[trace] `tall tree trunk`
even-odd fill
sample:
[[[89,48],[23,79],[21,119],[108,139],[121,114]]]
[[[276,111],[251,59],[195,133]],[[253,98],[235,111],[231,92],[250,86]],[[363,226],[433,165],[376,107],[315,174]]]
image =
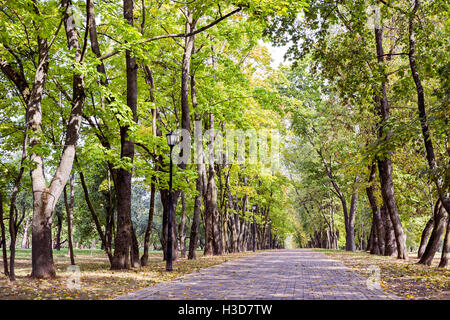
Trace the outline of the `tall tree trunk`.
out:
[[[47,187],[44,172],[43,156],[33,152],[29,159],[36,164],[31,171],[33,198],[32,250],[32,267],[31,278],[54,278],[56,274],[53,259],[51,240],[52,213],[57,202],[70,175],[75,155],[75,149],[78,139],[85,98],[84,87],[84,74],[73,72],[73,85],[70,117],[67,123],[66,138],[58,166],[54,174],[49,187]],[[41,101],[48,70],[48,60],[49,46],[46,40],[38,39],[39,51],[39,62],[36,73],[28,107],[28,117],[27,122],[33,134],[29,141],[30,147],[37,147],[41,142],[39,136],[42,124],[42,116]],[[75,52],[74,65],[83,63],[83,54],[78,42],[78,34],[74,21],[72,4],[70,0],[62,1],[68,8],[64,15],[64,22],[69,49]]]
[[[75,262],[73,246],[73,223],[74,201],[74,174],[72,174],[70,180],[70,201],[69,198],[68,200],[66,186],[64,189],[64,201],[66,209],[67,220],[68,236],[68,248],[71,264],[71,265],[75,265]]]
[[[117,229],[115,239],[115,246],[113,261],[110,269],[127,269],[130,267],[129,262],[129,254],[132,243],[131,201],[132,173],[124,168],[117,169],[117,184],[116,188],[117,194]],[[130,109],[132,113],[133,122],[137,122],[137,68],[136,60],[132,55],[130,50],[125,50],[126,60],[127,98],[127,105]],[[129,126],[120,124],[121,150],[121,159],[127,158],[132,163],[134,156],[134,143],[129,136]],[[129,25],[133,27],[133,22],[134,0],[123,0],[123,7],[124,17]],[[139,263],[139,261],[134,262]]]
[[[143,254],[141,258],[141,265],[143,266],[147,266],[148,264],[148,255],[150,242],[150,238],[153,222],[155,203],[155,194],[156,190],[155,183],[154,179],[152,179],[151,186],[151,192],[149,208],[149,212],[147,226],[144,239],[144,249]]]
[[[28,218],[25,222],[25,225],[23,229],[23,235],[21,244],[21,248],[23,249],[27,249],[29,248],[29,244],[28,235],[29,235],[28,231],[31,224],[31,222]]]
[[[235,236],[233,239],[233,252],[240,252],[241,250],[241,226],[238,212],[239,208],[238,204],[236,203],[234,207],[235,207],[235,212],[232,217],[232,223],[234,223],[235,232]]]
[[[308,140],[313,148],[315,148],[317,154],[318,154],[323,165],[326,173],[329,178],[332,185],[341,202],[344,216],[344,221],[346,233],[346,251],[355,251],[354,234],[354,221],[356,212],[357,198],[357,191],[354,186],[353,194],[351,199],[350,212],[348,212],[347,203],[345,197],[335,179],[332,169],[331,162],[329,165],[323,154],[322,147],[316,149],[316,145],[308,134],[306,134]],[[359,178],[358,175],[355,179],[355,185]]]
[[[164,260],[167,260],[167,249],[168,223],[169,201],[169,190],[165,189],[160,189],[161,201],[163,205],[163,222],[162,239],[162,243],[164,255]],[[176,208],[177,203],[180,192],[175,190],[173,193],[172,209],[174,214],[172,216],[172,225],[175,226],[176,224],[175,216]],[[175,261],[177,258],[177,241],[172,241],[172,261]],[[172,228],[172,239],[177,239],[176,228]]]
[[[61,238],[62,224],[62,220],[61,213],[57,212],[56,211],[57,223],[57,230],[55,239],[54,248],[55,249],[58,251],[60,251],[61,247]]]
[[[373,248],[374,252],[379,252],[376,254],[384,255],[385,245],[385,234],[383,220],[374,194],[375,188],[374,186],[376,174],[376,164],[372,163],[369,168],[370,170],[369,180],[368,181],[369,185],[366,189],[367,195],[372,212],[373,220],[375,224],[376,237],[378,246],[378,251]]]
[[[236,224],[236,213],[232,213],[230,214],[229,225],[229,229],[231,229],[231,242],[230,247],[231,252],[238,252],[238,232]],[[234,202],[232,197],[230,188],[228,188],[228,202],[229,210],[233,210],[235,212]]]
[[[18,229],[22,221],[18,222],[16,211],[16,202],[17,196],[19,192],[19,188],[24,171],[25,171],[24,162],[27,156],[27,149],[28,135],[26,130],[23,137],[22,151],[22,155],[20,163],[20,167],[19,172],[15,179],[11,195],[10,202],[9,233],[10,231],[10,258],[9,277],[11,281],[15,281],[15,261],[16,241]],[[23,207],[22,220],[25,215],[25,208],[23,203]]]
[[[450,247],[450,241],[449,237],[450,231],[450,214],[448,214],[447,220],[447,224],[446,231],[443,244],[442,251],[441,259],[438,267],[440,268],[444,268],[447,267],[448,263],[448,258]]]
[[[368,248],[371,254],[380,254],[380,247],[378,242],[379,242],[376,223],[375,220],[372,220],[372,225],[369,239],[369,248]]]
[[[105,237],[105,243],[102,242],[103,250],[105,250],[111,256],[110,261],[111,263],[112,259],[112,243],[114,231],[114,211],[113,194],[111,188],[109,187],[107,194],[107,199],[108,203],[106,207],[106,214]],[[108,172],[108,179],[109,177],[109,170]]]
[[[245,194],[244,195],[242,199],[242,205],[241,210],[242,214],[242,218],[237,215],[237,220],[239,227],[240,234],[239,235],[239,250],[240,252],[245,251],[247,251],[247,237],[246,239],[247,233],[247,226],[245,222],[245,217],[247,216],[248,196],[249,195]],[[243,180],[244,187],[245,186],[247,186],[247,177],[244,176],[242,180]]]
[[[189,248],[188,259],[196,259],[196,253],[198,238],[202,200],[205,196],[206,182],[206,173],[204,155],[202,137],[203,137],[201,121],[200,122],[201,117],[197,111],[195,117],[195,130],[194,134],[196,150],[197,177],[196,186],[197,194],[194,201],[194,210],[189,241]],[[197,109],[197,102],[195,86],[196,84],[194,75],[191,75],[191,98],[194,111]]]
[[[182,191],[181,194],[182,214],[181,221],[179,225],[179,232],[178,230],[179,238],[179,245],[180,255],[182,258],[186,258],[186,242],[185,244],[186,238],[185,228],[186,220],[186,197],[184,191]]]
[[[202,185],[201,187],[202,182],[200,177],[198,177],[196,183],[196,188],[198,193],[195,197],[194,204],[194,210],[189,241],[189,248],[188,259],[196,259],[196,251],[198,239],[198,235],[200,220],[200,216],[202,196]]]
[[[190,131],[190,121],[189,98],[189,87],[190,79],[192,85],[192,81],[190,72],[191,60],[194,50],[195,35],[185,37],[184,54],[183,54],[181,78],[181,127],[186,130]],[[186,13],[185,31],[187,35],[195,30],[197,20],[193,18],[193,11],[188,9]]]
[[[109,202],[107,212],[105,235],[106,239],[106,244],[101,243],[103,247],[104,245],[110,254],[108,256],[112,264],[112,242],[116,232],[115,227],[114,207],[112,199],[113,199],[113,195],[110,186],[108,192]],[[98,40],[95,11],[94,1],[88,1],[89,36],[90,38],[91,49],[97,58],[102,57]],[[97,130],[96,134],[102,146],[107,149],[111,149],[111,145],[107,138],[102,131],[102,127],[108,129],[108,127],[91,122],[89,124]],[[107,77],[106,70],[103,60],[99,59],[99,62],[97,66],[97,70],[100,75],[99,84],[106,87],[110,84]],[[117,175],[117,169],[114,169],[112,163],[108,161],[108,183],[110,183],[110,179],[112,178],[115,187],[114,191],[117,199],[118,195],[117,185],[119,185]],[[105,99],[108,104],[112,102],[110,97],[107,95]],[[88,122],[89,118],[87,118]]]
[[[397,247],[395,237],[395,235],[390,217],[384,204],[383,205],[380,211],[384,221],[385,229],[385,244],[384,255],[387,256],[396,256],[397,254]]]
[[[110,245],[107,245],[106,238],[101,226],[100,222],[93,206],[93,205],[90,200],[89,193],[83,173],[80,167],[78,170],[83,191],[85,200],[92,217],[98,233],[101,239],[102,243],[102,247],[104,248],[105,252],[106,253],[111,264],[113,263],[113,258]],[[73,213],[73,208],[72,199],[71,197],[71,209]],[[72,193],[73,186],[71,186],[71,191]]]
[[[425,251],[422,256],[418,263],[418,264],[422,264],[426,265],[431,266],[435,254],[439,248],[442,236],[446,229],[448,215],[445,209],[442,205],[441,201],[439,201],[439,205],[435,208],[434,217],[434,226],[427,245]]]
[[[193,74],[192,77],[190,71],[191,61],[194,50],[195,35],[185,37],[185,41],[181,74],[181,127],[189,132],[191,131],[189,101],[189,92],[191,93],[193,108],[196,108],[195,80]],[[201,209],[197,207],[198,208],[194,208],[194,216],[193,223],[191,227],[191,233],[189,255],[189,259],[195,259],[195,252],[197,239],[199,211]],[[188,33],[195,31],[196,19],[193,18],[193,10],[188,9],[186,13],[185,32]],[[185,245],[184,241],[185,237],[184,226],[183,224],[183,228],[180,232],[180,241],[183,237],[183,243],[180,242],[181,250],[181,256],[185,258]],[[186,169],[186,163],[184,162],[179,164],[182,169]],[[185,216],[181,219],[183,220],[182,224],[185,223]],[[183,214],[185,214],[185,209],[183,204]],[[184,201],[184,193],[182,196],[182,201]],[[191,86],[191,90],[189,91],[189,84]],[[197,220],[195,216],[197,213]],[[183,150],[185,153],[187,150]],[[183,155],[184,158],[187,155]]]
[[[136,231],[133,225],[133,223],[131,223],[131,228],[132,228],[131,232],[132,240],[132,244],[130,250],[131,265],[133,268],[137,268],[140,267],[139,249],[139,245],[136,234]]]
[[[1,241],[2,252],[3,262],[3,267],[5,276],[9,276],[8,260],[7,256],[6,239],[5,228],[4,221],[3,200],[3,195],[1,191],[0,193],[0,217]]]
[[[9,273],[9,277],[10,281],[15,281],[15,262],[16,244],[18,229],[20,225],[21,221],[19,219],[17,209],[15,205],[14,206],[12,212],[10,211],[9,223],[10,245],[10,258]],[[25,202],[22,205],[22,220],[25,215]]]
[[[418,251],[418,258],[420,259],[425,251],[426,246],[428,242],[428,240],[434,225],[434,217],[431,217],[427,223],[422,233],[421,238],[421,239]]]
[[[148,266],[148,256],[150,241],[150,237],[152,229],[155,206],[156,186],[157,181],[156,176],[152,176],[151,183],[149,210],[146,232],[144,238],[144,249],[143,254],[141,258],[141,266]],[[155,98],[154,94],[155,88],[152,72],[148,66],[144,66],[144,73],[146,81],[149,87],[149,99],[151,102],[155,102]],[[157,135],[157,127],[156,123],[157,119],[157,111],[156,107],[152,109],[152,134],[155,138]],[[159,166],[155,164],[155,171],[159,171]],[[143,2],[143,11],[145,14],[145,5]],[[154,148],[153,152],[154,154],[156,150]]]
[[[350,209],[348,217],[347,225],[346,240],[346,250],[348,251],[352,251],[352,252],[356,251],[355,244],[355,227],[354,227],[357,208],[358,193],[356,184],[357,184],[359,179],[358,175],[355,179],[353,190],[353,194],[351,198]]]
[[[30,158],[31,162],[37,163],[31,171],[31,175],[33,195],[33,213],[32,236],[32,277],[39,278],[54,278],[56,275],[53,259],[52,250],[51,227],[52,219],[51,220],[52,208],[47,208],[48,204],[49,191],[47,188],[44,175],[43,160],[41,155],[32,152]],[[48,68],[48,56],[47,41],[42,39],[38,39],[39,53],[38,67],[36,70],[30,101],[27,123],[34,134],[30,139],[30,147],[32,148],[40,144],[39,134],[41,131],[41,121],[42,117],[41,110],[41,104],[42,94],[47,76]]]
[[[390,216],[394,231],[397,245],[397,257],[400,259],[408,260],[408,253],[406,249],[406,235],[403,230],[400,219],[399,213],[397,207],[395,198],[392,174],[392,164],[389,151],[383,157],[378,159],[378,165],[383,201]],[[392,134],[390,129],[385,136],[385,125],[390,116],[389,105],[386,90],[386,82],[384,79],[384,74],[380,86],[380,93],[377,97],[376,101],[378,102],[379,113],[381,117],[381,123],[379,127],[378,137],[381,139],[389,140]],[[384,64],[383,35],[383,31],[382,27],[375,27],[375,36],[377,56],[379,64]]]
[[[448,213],[450,213],[450,199],[444,189],[442,177],[436,175],[439,172],[432,142],[426,113],[424,91],[419,74],[417,64],[415,58],[415,48],[416,44],[414,28],[414,20],[416,17],[416,13],[420,6],[420,0],[415,0],[411,14],[409,16],[409,63],[413,79],[416,87],[417,97],[417,103],[419,114],[419,118],[426,152],[426,156],[429,168],[432,172],[431,176],[436,185],[439,196],[443,206]]]
[[[209,138],[208,167],[208,179],[206,188],[205,205],[205,249],[204,254],[206,255],[219,254],[220,249],[220,245],[218,242],[218,237],[217,200],[217,189],[215,181],[214,154],[214,115],[210,112],[209,119]]]

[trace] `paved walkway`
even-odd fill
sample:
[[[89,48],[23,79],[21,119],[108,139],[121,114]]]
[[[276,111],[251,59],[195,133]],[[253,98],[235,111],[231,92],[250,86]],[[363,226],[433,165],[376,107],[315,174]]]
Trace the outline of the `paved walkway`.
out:
[[[277,250],[269,251],[234,260],[201,270],[170,282],[161,283],[117,298],[118,299],[155,300],[178,299],[207,299],[211,300],[238,299],[260,300],[269,299],[320,299],[337,300],[398,299],[394,296],[385,294],[381,289],[369,289],[366,284],[367,279],[357,274],[339,262],[331,259],[322,253],[304,249],[296,250]]]

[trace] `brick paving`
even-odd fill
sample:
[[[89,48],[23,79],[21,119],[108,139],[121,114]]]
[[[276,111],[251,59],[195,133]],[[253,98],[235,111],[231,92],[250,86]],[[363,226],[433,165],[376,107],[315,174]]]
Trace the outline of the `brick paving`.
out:
[[[325,254],[305,249],[293,249],[291,250],[273,250],[230,261],[192,273],[178,279],[142,289],[117,298],[121,300],[186,300],[238,300],[242,299],[255,300],[301,299],[306,300],[368,300],[399,299],[398,297],[385,293],[380,289],[370,289],[366,284],[367,279],[351,270],[340,262],[331,259]]]

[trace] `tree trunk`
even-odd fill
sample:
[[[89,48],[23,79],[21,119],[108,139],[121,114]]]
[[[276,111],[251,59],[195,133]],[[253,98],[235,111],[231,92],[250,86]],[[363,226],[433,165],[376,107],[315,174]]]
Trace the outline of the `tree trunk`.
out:
[[[114,231],[114,211],[113,194],[111,188],[109,187],[107,194],[107,198],[108,203],[106,207],[106,214],[105,237],[105,241],[104,245],[102,240],[102,243],[103,248],[108,255],[111,264],[112,260],[112,243]],[[109,170],[108,172],[108,182],[109,180]]]
[[[73,72],[72,108],[67,126],[65,141],[59,163],[48,188],[44,174],[43,157],[35,153],[31,153],[30,160],[36,164],[31,171],[33,198],[32,250],[32,267],[31,278],[54,278],[56,274],[52,255],[51,237],[52,213],[57,202],[70,175],[75,155],[75,149],[78,139],[85,98],[84,87],[84,77],[83,73]],[[35,78],[30,98],[28,117],[27,121],[29,128],[34,133],[29,142],[31,148],[38,147],[41,142],[39,136],[42,124],[42,116],[41,101],[48,70],[48,56],[49,48],[46,40],[38,39],[39,51],[39,64],[35,74]],[[64,15],[64,22],[69,49],[75,52],[73,65],[82,63],[83,56],[78,41],[78,34],[72,14],[73,10],[71,0],[62,2],[69,7]]]
[[[18,229],[22,221],[18,216],[18,213],[15,204],[10,213],[9,222],[10,244],[10,258],[9,273],[9,277],[10,281],[15,281],[15,264],[16,242]],[[22,220],[25,215],[25,204],[23,201],[22,206]]]
[[[326,173],[330,180],[333,187],[341,202],[344,216],[344,221],[346,233],[346,251],[355,251],[354,232],[354,221],[356,212],[357,198],[358,195],[355,186],[354,187],[353,194],[351,199],[350,212],[348,212],[347,203],[344,195],[341,191],[339,186],[337,183],[332,171],[331,162],[329,165],[323,154],[322,148],[316,148],[316,145],[313,141],[309,135],[307,135],[308,140],[319,156],[324,167]],[[355,184],[358,182],[359,178],[358,175],[355,179]]]
[[[370,238],[369,242],[371,241],[369,250],[370,252],[370,254],[380,254],[380,250],[378,235],[376,224],[376,223],[373,219],[372,221],[372,226],[370,235],[369,240]]]
[[[117,184],[116,188],[117,196],[117,229],[115,239],[115,247],[113,260],[111,268],[115,270],[120,269],[127,269],[130,267],[129,262],[129,254],[132,243],[131,201],[132,173],[126,169],[121,168],[117,170]],[[126,60],[127,104],[132,113],[133,122],[137,122],[137,68],[136,60],[132,55],[130,50],[125,50]],[[134,156],[134,143],[129,137],[129,126],[120,124],[121,150],[121,159],[127,158],[132,164]],[[124,17],[130,26],[133,26],[133,20],[134,0],[123,0],[123,7]]]
[[[355,245],[355,230],[354,226],[356,213],[357,209],[357,205],[358,195],[357,188],[356,184],[358,183],[359,177],[357,176],[354,183],[355,183],[352,197],[351,198],[350,209],[347,222],[346,243],[346,250],[354,252],[356,250]]]
[[[440,268],[444,268],[447,267],[448,263],[448,258],[450,247],[450,241],[449,237],[450,229],[450,214],[448,214],[447,222],[447,226],[445,236],[443,245],[442,249],[442,253],[440,262],[438,267]]]
[[[394,231],[397,245],[397,257],[400,259],[408,260],[408,253],[406,249],[406,236],[402,227],[398,211],[395,198],[392,174],[392,164],[389,151],[378,159],[378,165],[383,201],[390,216]],[[386,83],[383,77],[380,87],[380,95],[377,95],[376,99],[381,117],[381,122],[379,126],[378,137],[380,139],[389,140],[392,134],[390,129],[385,136],[385,125],[390,116],[389,105],[386,92]],[[379,28],[375,27],[375,36],[377,55],[379,64],[384,64],[383,35],[383,31],[382,27]]]
[[[51,224],[52,208],[47,208],[49,194],[44,175],[42,156],[32,152],[30,158],[31,162],[36,162],[35,166],[31,171],[31,175],[33,195],[33,212],[32,235],[32,277],[39,278],[54,278],[56,275],[53,259],[52,251]],[[36,70],[35,77],[30,102],[27,122],[34,134],[30,139],[30,148],[40,144],[39,133],[41,130],[41,101],[48,70],[48,56],[47,41],[42,39],[38,39],[39,53],[39,64]]]
[[[242,219],[240,218],[238,214],[237,215],[237,220],[239,227],[239,252],[246,251],[247,251],[247,240],[246,236],[247,232],[247,227],[245,221],[246,214],[247,210],[248,200],[248,195],[244,193],[244,196],[242,200],[242,206],[241,210],[242,214]],[[247,178],[243,176],[243,182],[244,186],[247,186]]]
[[[376,254],[384,255],[385,245],[385,233],[383,221],[374,193],[375,189],[374,185],[375,181],[376,173],[376,164],[372,163],[369,168],[370,170],[369,180],[368,181],[369,185],[366,189],[367,195],[372,212],[373,220],[375,224],[374,230],[376,231],[376,236],[378,247],[378,251],[373,248],[374,252],[379,252]]]
[[[150,242],[150,238],[153,222],[154,213],[155,201],[155,191],[156,191],[154,178],[153,180],[152,178],[151,187],[151,194],[150,199],[149,212],[147,226],[144,239],[144,250],[143,254],[141,258],[141,265],[143,266],[147,266],[148,264],[148,255]]]
[[[201,178],[197,178],[196,186],[198,194],[195,196],[194,205],[194,210],[189,241],[189,248],[188,259],[192,260],[196,259],[196,251],[198,239],[198,232],[200,221],[200,216],[202,196],[201,193],[202,193]]]
[[[201,122],[201,118],[197,111],[195,117],[195,130],[194,135],[195,139],[196,155],[197,171],[198,175],[196,183],[196,189],[198,194],[195,196],[194,205],[194,210],[189,241],[189,248],[188,259],[196,259],[196,253],[198,238],[198,231],[199,229],[202,200],[205,194],[206,178],[206,173],[204,155],[202,138],[203,136]],[[194,111],[197,107],[197,102],[195,86],[195,76],[191,75],[191,98]]]
[[[137,238],[135,229],[132,223],[131,224],[131,230],[132,242],[130,254],[131,261],[131,265],[133,268],[137,268],[140,267],[139,248],[139,244]]]
[[[0,194],[0,218],[1,238],[1,242],[2,252],[3,262],[4,272],[5,276],[9,276],[8,260],[7,255],[6,240],[5,227],[4,222],[3,199],[3,195],[1,191]]]
[[[241,228],[239,216],[238,211],[239,209],[237,203],[235,205],[235,212],[237,212],[232,215],[232,222],[230,222],[234,224],[235,233],[233,237],[233,252],[239,252],[240,250],[240,240]]]
[[[418,258],[420,259],[425,251],[426,246],[430,235],[434,225],[434,217],[431,217],[427,223],[422,233],[421,238],[421,239],[418,251]]]
[[[185,37],[185,41],[183,57],[182,63],[181,82],[181,127],[186,130],[190,131],[190,121],[189,98],[189,85],[191,77],[190,72],[191,59],[194,52],[195,35]],[[193,11],[188,9],[186,13],[186,18],[185,29],[186,35],[194,31],[195,31],[196,19],[193,19]],[[192,79],[191,82],[192,85]]]
[[[431,266],[435,254],[439,248],[441,238],[444,233],[446,229],[447,219],[447,213],[445,209],[442,205],[441,201],[439,201],[439,205],[435,208],[434,217],[434,226],[424,253],[418,263],[418,264],[422,264],[426,265]]]
[[[385,206],[383,205],[381,208],[381,214],[383,218],[385,227],[385,244],[384,255],[387,256],[396,256],[397,254],[397,247],[395,237],[395,235],[392,224],[389,214],[388,214]]]
[[[58,251],[60,251],[61,247],[61,238],[62,224],[62,220],[61,213],[57,212],[56,211],[57,223],[57,229],[55,241],[54,245],[54,249],[55,249]]]
[[[214,156],[214,115],[210,112],[209,121],[209,145],[208,160],[209,164],[208,169],[208,177],[205,200],[205,248],[204,255],[220,254],[221,250],[219,239],[217,204],[217,189],[215,181]]]
[[[91,203],[89,195],[88,187],[87,187],[83,172],[80,167],[78,170],[83,191],[85,200],[92,217],[98,233],[100,237],[102,244],[103,249],[107,255],[109,260],[110,264],[112,264],[113,260],[111,249],[111,245],[107,244],[105,235],[103,231],[99,220],[92,203]],[[72,199],[71,200],[71,209],[73,213],[73,208]],[[71,185],[71,190],[73,188]],[[75,161],[77,162],[77,158]]]
[[[164,260],[167,260],[167,249],[168,223],[169,201],[169,190],[165,189],[160,189],[161,201],[163,205],[163,222],[162,239],[162,243],[164,255]],[[174,213],[172,216],[172,224],[174,227],[176,224],[175,216],[177,202],[179,197],[180,193],[179,191],[173,191],[173,205],[172,212]],[[177,258],[177,241],[172,241],[172,261],[175,261]],[[177,238],[176,231],[175,227],[172,230],[172,239],[176,240]]]
[[[64,199],[66,210],[67,219],[68,237],[68,248],[71,264],[71,265],[75,265],[74,253],[73,248],[73,223],[74,201],[74,174],[72,174],[70,180],[70,204],[68,199],[67,198],[67,191],[65,186],[64,191]]]
[[[431,176],[436,185],[438,193],[445,210],[449,213],[450,211],[450,201],[443,187],[443,178],[436,175],[439,172],[432,142],[426,113],[424,91],[418,71],[418,69],[415,58],[415,48],[416,44],[414,28],[414,21],[416,13],[420,6],[420,0],[415,0],[413,8],[409,18],[409,53],[408,55],[411,72],[416,87],[417,97],[417,103],[419,114],[419,118],[426,152],[426,156],[429,168],[432,172]]]
[[[24,232],[23,235],[21,244],[21,248],[23,249],[27,249],[29,248],[28,231],[31,224],[31,221],[27,219],[25,222],[25,224],[23,232]]]
[[[27,156],[27,133],[25,132],[23,137],[22,154],[19,172],[15,180],[10,200],[10,213],[9,222],[10,244],[10,258],[9,277],[11,281],[15,281],[15,261],[16,241],[17,237],[18,229],[22,221],[19,222],[17,215],[16,201],[19,190],[20,183],[25,169],[24,162]],[[25,215],[25,205],[23,202],[22,207],[23,207],[22,218],[23,219]]]
[[[48,206],[48,198],[50,193],[45,188],[41,195],[34,195],[34,209],[35,209],[33,218],[32,239],[32,272],[31,276],[34,278],[54,278],[56,275],[53,259],[52,248],[51,221],[52,211]]]
[[[186,197],[184,191],[183,192],[182,190],[181,195],[182,213],[181,222],[180,222],[178,234],[179,234],[179,247],[180,253],[182,258],[186,258],[186,242],[185,244],[186,238],[185,228],[186,220]]]

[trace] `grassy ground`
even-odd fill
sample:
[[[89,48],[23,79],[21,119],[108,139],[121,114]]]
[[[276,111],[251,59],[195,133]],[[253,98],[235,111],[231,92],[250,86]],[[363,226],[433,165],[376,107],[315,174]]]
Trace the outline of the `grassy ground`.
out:
[[[31,250],[18,250],[16,257],[16,282],[11,282],[0,272],[0,300],[15,299],[108,299],[164,281],[171,280],[192,272],[250,254],[252,252],[232,254],[222,256],[204,257],[199,252],[197,260],[180,259],[174,262],[174,270],[171,274],[165,271],[165,263],[162,259],[162,252],[153,251],[149,255],[149,266],[125,271],[110,271],[108,260],[102,250],[75,250],[75,260],[81,271],[79,285],[79,289],[70,287],[70,279],[75,275],[67,269],[70,265],[70,260],[66,249],[59,251],[54,251],[54,258],[57,271],[57,278],[52,280],[35,280],[28,278],[31,271]],[[3,266],[0,261],[0,270],[3,271]]]
[[[361,274],[367,277],[373,273],[369,267],[375,265],[380,267],[381,287],[385,290],[404,298],[413,300],[434,299],[450,300],[450,269],[437,268],[439,261],[440,255],[437,254],[431,267],[416,264],[418,261],[416,253],[410,253],[408,262],[396,259],[395,257],[387,257],[376,255],[372,255],[365,252],[349,252],[337,250],[314,249],[323,252],[334,259],[340,261],[348,267]]]

